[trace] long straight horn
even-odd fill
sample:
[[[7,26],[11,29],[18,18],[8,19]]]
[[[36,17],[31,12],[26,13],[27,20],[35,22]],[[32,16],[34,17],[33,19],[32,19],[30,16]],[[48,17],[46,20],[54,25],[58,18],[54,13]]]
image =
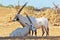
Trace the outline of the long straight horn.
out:
[[[30,22],[31,24],[32,22],[28,15],[27,15],[25,12],[26,16]]]
[[[58,4],[57,6],[53,1],[53,5],[56,7],[54,8],[58,8]]]
[[[27,1],[23,6],[18,12],[19,15],[22,10],[27,4]]]

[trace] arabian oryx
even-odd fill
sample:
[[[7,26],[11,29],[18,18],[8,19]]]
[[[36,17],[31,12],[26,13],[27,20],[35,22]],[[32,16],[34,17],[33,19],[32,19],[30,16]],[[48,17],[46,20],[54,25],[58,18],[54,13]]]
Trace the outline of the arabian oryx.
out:
[[[29,30],[31,26],[32,25],[27,24],[27,23],[24,24],[27,25],[23,28],[18,28],[11,33],[10,36],[11,37],[18,37],[16,36],[22,37],[23,35],[23,37],[28,35],[29,34]]]
[[[42,30],[42,37],[46,31],[46,36],[50,35],[49,34],[49,30],[48,23],[48,19],[44,17],[39,18],[35,18],[30,16],[29,17],[32,23],[36,29],[41,28]],[[20,14],[22,10],[26,5],[27,3],[24,4],[24,5],[18,12],[14,18],[13,21],[17,21],[22,24],[23,27],[27,26],[25,24],[25,23],[30,24],[29,19],[28,21],[27,17],[24,17]]]
[[[28,15],[27,15],[25,12],[26,16],[30,22],[31,27],[30,27],[29,31],[29,35],[31,32],[30,32],[32,29],[32,37],[34,32],[35,32],[35,36],[37,36],[37,31],[32,22]]]
[[[22,28],[18,28],[11,33],[10,36],[10,37],[14,37],[19,36],[19,37],[26,36],[28,35],[31,27],[34,27],[32,23],[31,22],[30,18],[26,15],[31,24],[27,24],[27,23],[24,24],[21,22],[19,23],[22,23],[24,25],[26,25],[26,26]]]

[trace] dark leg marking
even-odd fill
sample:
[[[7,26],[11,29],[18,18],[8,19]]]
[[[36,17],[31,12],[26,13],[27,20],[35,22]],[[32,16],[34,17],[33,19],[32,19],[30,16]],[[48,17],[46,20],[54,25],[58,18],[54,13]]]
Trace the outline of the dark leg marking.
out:
[[[37,30],[35,30],[35,36],[37,36]]]
[[[42,26],[42,37],[44,35],[45,31],[44,30],[44,26]]]

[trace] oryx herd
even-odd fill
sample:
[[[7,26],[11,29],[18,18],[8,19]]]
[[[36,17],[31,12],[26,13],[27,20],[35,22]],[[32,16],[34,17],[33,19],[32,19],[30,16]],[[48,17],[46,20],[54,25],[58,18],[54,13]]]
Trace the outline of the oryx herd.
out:
[[[35,18],[31,16],[28,16],[25,12],[26,17],[25,17],[20,14],[22,10],[27,4],[26,2],[18,12],[12,21],[15,21],[13,22],[17,21],[24,27],[22,28],[18,28],[11,33],[10,36],[26,36],[31,33],[30,32],[32,29],[32,36],[35,31],[35,35],[37,35],[37,29],[41,28],[42,30],[42,37],[46,31],[46,36],[50,35],[49,34],[48,19],[44,17],[39,18]]]

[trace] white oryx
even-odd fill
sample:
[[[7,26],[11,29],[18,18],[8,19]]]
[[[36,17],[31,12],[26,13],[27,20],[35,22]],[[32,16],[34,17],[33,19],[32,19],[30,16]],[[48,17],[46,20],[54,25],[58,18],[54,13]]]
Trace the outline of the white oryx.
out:
[[[32,23],[36,29],[41,28],[42,28],[42,37],[46,31],[46,36],[49,35],[49,30],[48,23],[48,19],[44,17],[39,18],[35,18],[30,16],[29,17]],[[24,7],[25,6],[26,6],[27,2],[25,5],[24,3],[24,6],[21,8],[14,18],[13,21],[17,21],[22,24],[23,27],[27,26],[24,24],[26,23],[30,25],[31,24],[27,18],[28,17],[22,17],[24,16],[20,15],[20,13]]]
[[[28,25],[26,22],[26,26],[23,28],[18,28],[11,33],[10,36],[10,37],[14,37],[19,36],[19,37],[23,36],[27,36],[29,33],[29,29],[31,26],[32,25]]]
[[[27,36],[29,33],[31,28],[31,31],[33,27],[35,29],[32,24],[33,23],[29,24],[25,23],[21,22],[19,22],[23,25],[25,26],[22,28],[18,28],[11,33],[10,36],[11,37],[20,36],[18,37],[23,36]],[[26,17],[31,23],[31,21],[26,14],[27,17]],[[18,18],[17,20],[19,20]]]
[[[22,23],[23,25],[26,25],[23,28],[18,28],[15,30],[10,34],[10,37],[16,37],[17,36],[21,37],[21,36],[27,36],[29,34],[30,31],[30,28],[32,31],[33,29],[35,29],[32,23],[31,24],[28,24],[26,23],[24,24],[22,22],[19,22]],[[26,15],[29,21],[32,21],[28,18],[28,16]],[[33,29],[31,29],[32,27]]]

